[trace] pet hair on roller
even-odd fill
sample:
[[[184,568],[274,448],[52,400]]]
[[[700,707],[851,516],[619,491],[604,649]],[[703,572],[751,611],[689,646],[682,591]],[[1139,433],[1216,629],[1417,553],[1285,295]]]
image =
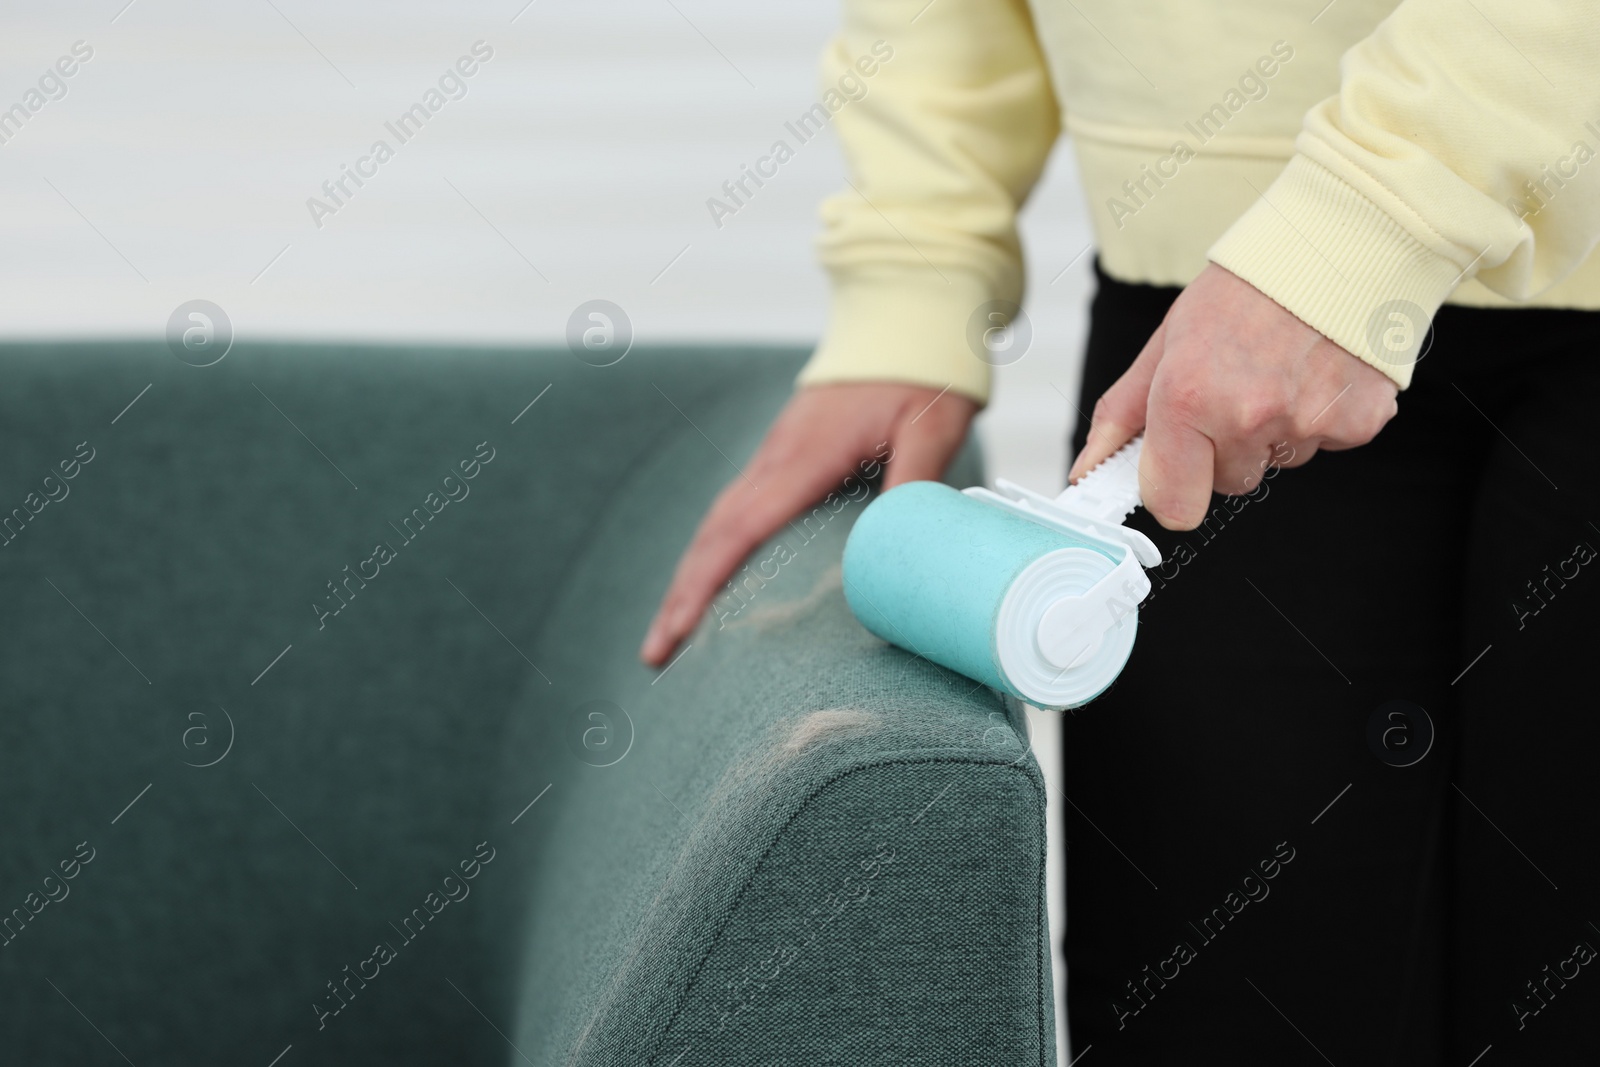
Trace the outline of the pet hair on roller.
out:
[[[846,601],[861,624],[880,638],[1040,707],[1062,710],[1088,704],[1115,680],[1131,653],[1137,627],[1137,606],[1151,590],[1144,568],[1160,563],[1160,553],[1146,536],[1121,524],[1140,502],[1137,473],[1142,438],[1136,438],[1053,499],[999,479],[996,492],[979,487],[958,491],[938,482],[908,482],[881,495],[865,509],[848,538],[842,561]]]

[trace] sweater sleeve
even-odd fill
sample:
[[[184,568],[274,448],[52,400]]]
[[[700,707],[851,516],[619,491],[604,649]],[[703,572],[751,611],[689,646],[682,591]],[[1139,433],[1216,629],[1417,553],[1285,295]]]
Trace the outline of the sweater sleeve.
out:
[[[1209,251],[1209,259],[1248,281],[1318,331],[1407,387],[1426,323],[1459,284],[1472,277],[1511,302],[1526,299],[1558,282],[1583,262],[1600,237],[1600,101],[1600,12],[1591,0],[1405,0],[1376,30],[1342,57],[1340,91],[1307,113],[1289,165]]]
[[[1060,118],[1025,0],[845,0],[843,29],[823,55],[824,104],[838,102],[833,118],[850,173],[849,187],[824,202],[818,249],[833,286],[830,319],[824,339],[800,375],[799,383],[881,380],[919,383],[987,400],[990,367],[969,346],[969,320],[989,301],[1021,302],[1024,275],[1015,215],[1039,176],[1060,129]]]

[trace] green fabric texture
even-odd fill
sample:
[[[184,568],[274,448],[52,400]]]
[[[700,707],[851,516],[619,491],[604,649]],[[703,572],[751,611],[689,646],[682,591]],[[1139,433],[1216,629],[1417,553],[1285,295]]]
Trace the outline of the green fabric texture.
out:
[[[790,529],[791,557],[706,621],[665,674],[641,668],[633,654],[674,561],[711,496],[749,457],[807,354],[800,349],[639,347],[613,367],[595,368],[559,351],[239,344],[216,366],[191,368],[157,344],[0,345],[0,516],[12,515],[0,552],[0,588],[11,613],[0,655],[6,695],[0,730],[0,1062],[36,1063],[350,1063],[612,1064],[1054,1062],[1047,933],[1043,913],[1044,789],[1014,722],[991,692],[879,642],[851,620],[839,589],[838,559],[859,499]]]

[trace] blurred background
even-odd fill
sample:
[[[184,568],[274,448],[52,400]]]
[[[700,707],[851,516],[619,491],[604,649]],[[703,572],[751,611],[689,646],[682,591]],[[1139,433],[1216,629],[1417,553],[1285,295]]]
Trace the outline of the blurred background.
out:
[[[573,309],[592,298],[617,303],[642,341],[812,341],[825,326],[828,287],[811,251],[820,200],[843,185],[844,165],[831,131],[810,141],[719,227],[708,204],[817,100],[817,59],[837,19],[837,7],[796,1],[670,0],[318,3],[307,0],[73,0],[46,6],[6,2],[0,71],[0,332],[8,338],[159,337],[178,305],[201,298],[222,307],[237,337],[425,341],[463,344],[560,342]],[[1051,493],[1063,484],[1091,280],[1090,231],[1072,161],[1063,144],[1023,216],[1033,340],[1025,357],[999,370],[993,402],[978,422],[991,474]],[[388,128],[478,44],[476,71],[404,144]],[[1051,822],[1060,810],[1057,715],[1033,714],[1034,744],[1053,792]],[[395,154],[335,199],[327,192],[381,137]],[[1059,964],[1061,848],[1054,849],[1053,923]],[[74,74],[40,85],[62,56],[74,57]]]

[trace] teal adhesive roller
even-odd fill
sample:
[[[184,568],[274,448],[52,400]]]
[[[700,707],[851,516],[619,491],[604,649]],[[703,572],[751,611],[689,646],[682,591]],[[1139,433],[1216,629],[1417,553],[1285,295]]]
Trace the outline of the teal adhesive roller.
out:
[[[1137,607],[1151,589],[1144,569],[1160,563],[1160,553],[1146,535],[1121,525],[1140,501],[1137,470],[1143,438],[1136,438],[1054,499],[1001,480],[994,491],[972,487],[961,492],[936,482],[908,482],[883,494],[865,509],[848,538],[842,563],[846,598],[857,619],[877,637],[1040,707],[1060,710],[1088,704],[1115,680],[1131,654],[1137,627]]]

